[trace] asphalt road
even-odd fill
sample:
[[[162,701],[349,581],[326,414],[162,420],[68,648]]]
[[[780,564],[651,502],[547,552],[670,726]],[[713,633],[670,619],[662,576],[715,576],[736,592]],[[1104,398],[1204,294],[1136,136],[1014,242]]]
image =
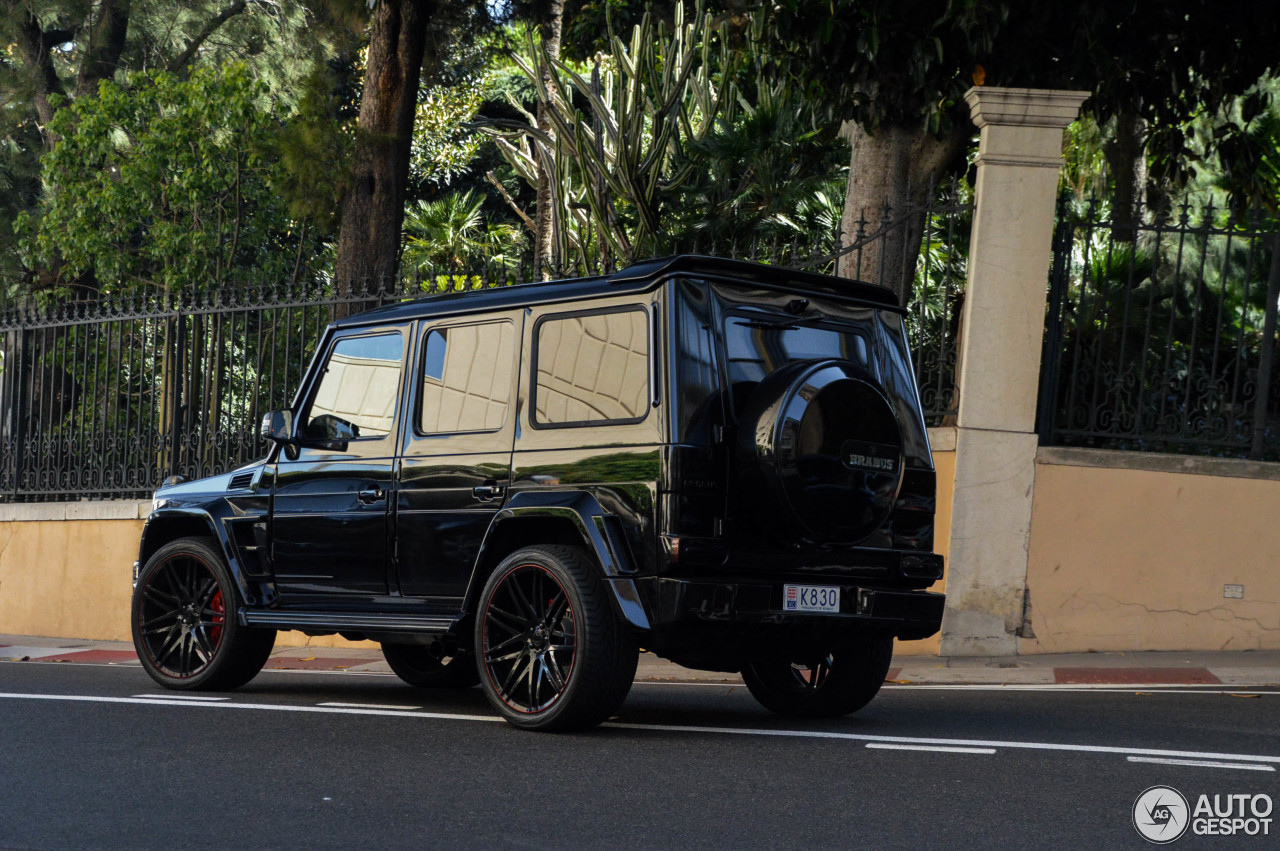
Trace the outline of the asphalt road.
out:
[[[0,848],[398,848],[403,847],[634,848],[1130,848],[1149,847],[1131,824],[1134,801],[1147,787],[1169,784],[1195,804],[1199,795],[1280,793],[1280,692],[1255,689],[1248,698],[1200,687],[1142,693],[1120,690],[887,687],[871,705],[851,718],[813,723],[779,719],[762,710],[742,687],[638,682],[616,720],[592,733],[565,735],[520,733],[492,716],[479,689],[438,694],[410,689],[389,675],[267,671],[237,693],[197,696],[163,692],[137,667],[0,662]],[[1280,812],[1275,812],[1269,837],[1183,835],[1174,848],[1275,848]]]

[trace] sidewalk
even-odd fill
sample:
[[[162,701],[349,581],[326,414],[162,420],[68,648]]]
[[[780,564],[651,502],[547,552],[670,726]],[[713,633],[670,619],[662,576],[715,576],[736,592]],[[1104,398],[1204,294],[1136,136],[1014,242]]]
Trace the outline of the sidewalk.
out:
[[[1007,657],[963,657],[895,656],[886,681],[898,684],[939,685],[981,684],[1038,685],[1186,686],[1191,685],[1280,686],[1280,651],[1190,652],[1117,652]],[[0,661],[20,661],[123,665],[139,665],[130,643],[0,635]],[[281,670],[341,671],[391,674],[379,650],[368,649],[287,647],[274,651],[265,668]],[[655,682],[742,682],[736,674],[693,671],[646,653],[641,655],[636,680]]]

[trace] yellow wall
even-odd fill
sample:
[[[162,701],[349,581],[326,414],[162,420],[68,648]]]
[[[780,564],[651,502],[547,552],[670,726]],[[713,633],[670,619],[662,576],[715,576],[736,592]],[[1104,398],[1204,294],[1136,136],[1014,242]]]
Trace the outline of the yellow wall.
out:
[[[113,519],[107,520],[20,521],[0,523],[0,634],[49,636],[128,641],[132,569],[143,524],[143,520]]]
[[[60,637],[96,640],[130,640],[129,616],[132,587],[132,565],[137,555],[143,520],[135,519],[50,520],[0,521],[0,634]],[[351,643],[337,636],[309,637],[298,632],[280,632],[276,646],[378,646],[372,642]]]
[[[956,454],[954,450],[954,437],[951,437],[950,449],[934,449],[933,456],[937,477],[937,507],[935,517],[935,531],[934,550],[948,560],[952,511],[952,502],[956,464]],[[939,651],[940,635],[935,635],[929,638],[917,641],[895,641],[895,655],[937,655]],[[945,592],[947,574],[952,567],[947,560],[944,570],[944,578],[932,586],[929,591]],[[936,440],[936,434],[931,432],[931,440]]]
[[[1021,640],[1021,653],[1127,650],[1209,650],[1280,649],[1280,483],[1265,466],[1243,462],[1164,458],[1165,463],[1135,454],[1077,451],[1108,467],[1037,462],[1028,570],[1034,638]],[[1224,599],[1224,584],[1244,585],[1244,599]],[[1186,470],[1210,468],[1214,475],[1176,471],[1179,465]],[[1122,468],[1125,462],[1168,470]],[[1264,474],[1264,478],[1240,477],[1231,473]],[[1050,450],[1066,457],[1072,450]]]

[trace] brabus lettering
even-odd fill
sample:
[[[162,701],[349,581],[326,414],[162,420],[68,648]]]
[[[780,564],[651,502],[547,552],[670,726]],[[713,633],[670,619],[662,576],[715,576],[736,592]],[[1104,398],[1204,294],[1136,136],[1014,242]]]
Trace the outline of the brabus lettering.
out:
[[[846,463],[848,466],[892,472],[896,465],[894,459],[888,459],[856,454],[847,457]]]
[[[840,450],[840,461],[847,469],[892,475],[897,472],[899,463],[898,450],[894,447],[867,442],[850,440],[844,442]]]

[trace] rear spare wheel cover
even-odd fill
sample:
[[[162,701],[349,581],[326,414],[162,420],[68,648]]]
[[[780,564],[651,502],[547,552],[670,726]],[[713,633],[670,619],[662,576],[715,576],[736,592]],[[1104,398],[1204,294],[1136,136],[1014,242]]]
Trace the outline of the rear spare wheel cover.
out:
[[[864,539],[884,523],[892,509],[903,475],[902,435],[891,404],[869,376],[855,364],[846,361],[828,360],[791,365],[768,376],[755,390],[743,410],[740,447],[746,499],[765,528],[777,528],[781,518],[783,533],[819,543],[852,544]]]

